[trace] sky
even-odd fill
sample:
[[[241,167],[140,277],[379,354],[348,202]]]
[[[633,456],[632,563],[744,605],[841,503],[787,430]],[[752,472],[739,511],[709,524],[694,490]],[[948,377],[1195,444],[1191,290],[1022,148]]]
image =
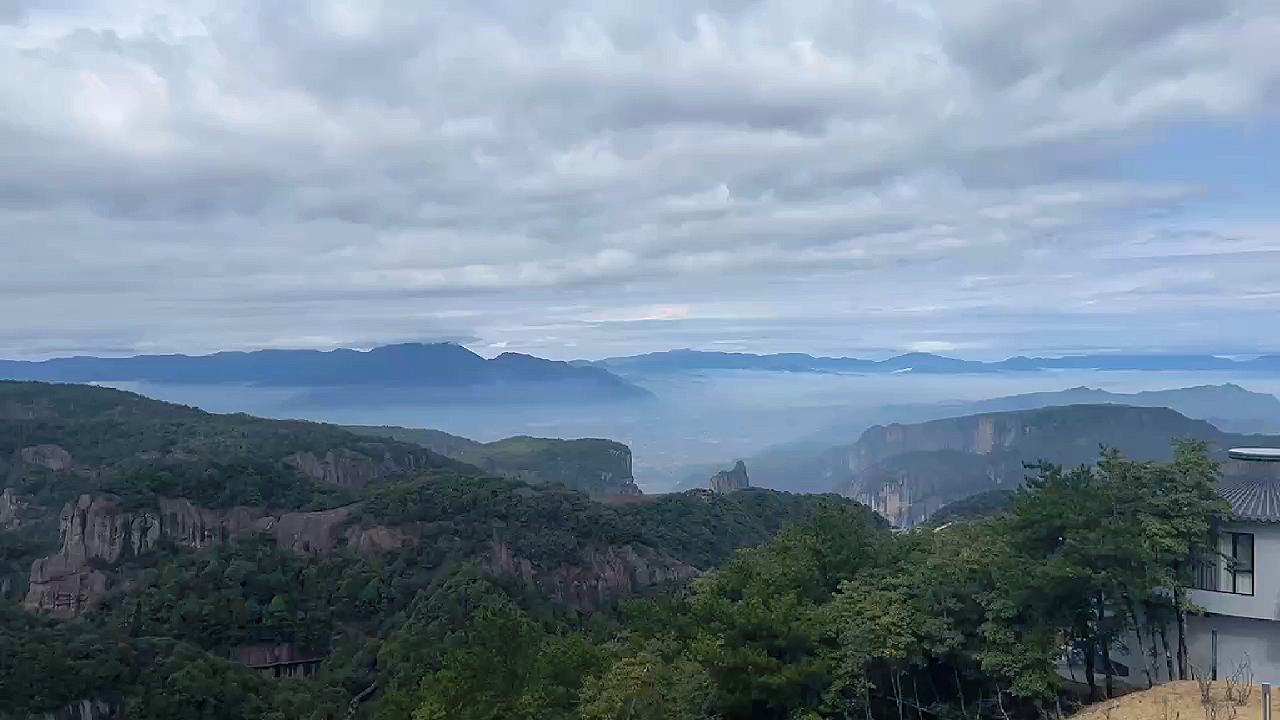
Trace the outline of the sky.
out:
[[[674,348],[863,355],[919,350],[976,358],[1111,350],[1246,353],[1280,351],[1274,323],[1280,308],[1280,3],[1268,0],[332,0],[0,0],[0,357],[207,351],[272,347],[365,347],[388,342],[452,340],[490,356],[510,349],[555,358],[592,358]]]

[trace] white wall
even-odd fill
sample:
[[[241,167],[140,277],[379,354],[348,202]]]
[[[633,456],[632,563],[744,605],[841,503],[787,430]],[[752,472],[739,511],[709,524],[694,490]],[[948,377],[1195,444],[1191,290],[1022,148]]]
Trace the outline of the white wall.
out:
[[[1280,621],[1210,615],[1206,616],[1187,616],[1188,670],[1197,676],[1211,677],[1213,668],[1212,641],[1217,631],[1217,679],[1228,678],[1247,659],[1254,683],[1271,682],[1280,685]],[[1157,655],[1153,662],[1150,656],[1151,639],[1143,636],[1144,650],[1149,654],[1139,657],[1137,644],[1132,637],[1126,639],[1126,648],[1113,650],[1113,659],[1129,667],[1129,676],[1117,679],[1117,683],[1146,687],[1149,673],[1151,682],[1158,683],[1169,680],[1162,644],[1157,646]],[[1167,631],[1176,675],[1176,627],[1171,623]],[[1076,667],[1071,677],[1083,682],[1083,668]]]
[[[1280,683],[1280,624],[1274,621],[1224,616],[1189,617],[1188,624],[1189,661],[1207,676],[1211,665],[1211,643],[1212,631],[1216,630],[1218,635],[1218,675],[1220,679],[1230,676],[1244,660],[1248,660],[1255,682]]]
[[[1254,592],[1252,596],[1212,591],[1192,590],[1189,595],[1192,602],[1204,609],[1206,615],[1188,615],[1187,620],[1188,660],[1194,671],[1208,678],[1211,673],[1213,632],[1218,636],[1218,678],[1222,679],[1230,675],[1247,657],[1256,682],[1272,682],[1280,684],[1280,524],[1252,523],[1237,523],[1225,526],[1223,531],[1252,533],[1254,537]],[[1130,637],[1125,640],[1126,648],[1113,651],[1113,658],[1129,667],[1130,676],[1116,679],[1123,684],[1146,686],[1148,671],[1155,683],[1169,680],[1161,644],[1154,664],[1148,656],[1140,658],[1137,641]],[[1172,622],[1167,630],[1170,647],[1176,653],[1177,631]],[[1150,653],[1152,639],[1143,637],[1144,649]],[[1083,668],[1074,668],[1075,679],[1083,680]]]
[[[1205,612],[1248,618],[1280,620],[1280,523],[1243,523],[1226,525],[1223,530],[1231,532],[1245,532],[1254,534],[1254,594],[1249,596],[1210,591],[1192,590],[1189,595],[1192,602],[1204,608]]]
[[[1218,643],[1217,676],[1219,680],[1227,678],[1247,659],[1254,682],[1271,682],[1280,684],[1280,622],[1225,616],[1188,616],[1187,622],[1188,661],[1190,668],[1197,676],[1210,677],[1212,672],[1212,637],[1216,630]],[[1126,640],[1127,650],[1113,650],[1113,659],[1129,667],[1129,677],[1117,678],[1117,683],[1144,687],[1148,685],[1148,672],[1153,683],[1160,683],[1169,680],[1162,644],[1153,663],[1149,656],[1139,657],[1137,643],[1131,637]],[[1176,628],[1171,624],[1167,631],[1171,652],[1176,653]],[[1083,682],[1083,668],[1076,667],[1073,679]],[[1150,652],[1150,638],[1143,637],[1145,651]],[[1175,654],[1174,662],[1175,674],[1177,663]]]

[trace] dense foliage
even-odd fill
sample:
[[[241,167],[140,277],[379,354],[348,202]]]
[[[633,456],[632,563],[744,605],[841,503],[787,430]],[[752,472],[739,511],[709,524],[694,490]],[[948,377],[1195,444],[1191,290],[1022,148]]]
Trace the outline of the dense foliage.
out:
[[[381,482],[368,489],[363,511],[365,524],[397,525],[412,524],[431,541],[422,543],[423,547],[448,547],[464,556],[495,535],[521,549],[522,555],[538,562],[576,561],[586,547],[596,544],[619,545],[635,543],[658,549],[699,568],[710,568],[731,557],[736,548],[759,545],[776,533],[784,522],[800,519],[831,506],[851,506],[866,514],[871,522],[883,522],[847,499],[834,495],[804,495],[749,488],[726,496],[698,490],[616,505],[593,502],[582,494],[558,485],[529,485],[521,481],[481,476],[470,470],[433,472]]]
[[[384,426],[349,426],[349,430],[357,433],[415,443],[447,457],[467,463],[490,473],[533,483],[557,482],[597,497],[614,494],[626,484],[631,483],[631,451],[626,445],[608,439],[559,439],[519,436],[483,443],[431,429]]]
[[[1147,663],[1169,656],[1169,676],[1188,673],[1181,633],[1194,564],[1211,550],[1212,529],[1228,510],[1216,493],[1217,468],[1203,443],[1180,442],[1170,462],[1137,462],[1107,450],[1095,464],[1069,468],[1041,463],[1014,493],[956,514],[949,524],[896,533],[863,506],[837,496],[809,496],[750,489],[723,495],[698,491],[611,505],[559,485],[496,478],[455,463],[373,482],[337,537],[353,541],[323,555],[301,555],[276,545],[268,534],[243,534],[237,542],[184,550],[164,544],[131,562],[129,582],[77,620],[51,625],[6,603],[0,609],[0,718],[23,718],[87,700],[107,703],[131,718],[432,720],[436,719],[669,720],[1000,719],[1060,714],[1064,687],[1055,667],[1069,650],[1083,655],[1089,695],[1111,692],[1112,650],[1127,636],[1137,637]],[[115,438],[118,452],[160,444],[170,427],[191,459],[132,464],[115,455],[113,473],[79,475],[46,468],[9,471],[10,488],[45,482],[53,495],[75,482],[106,482],[129,503],[176,494],[213,507],[246,503],[297,508],[317,502],[270,458],[293,449],[281,434],[263,444],[234,421],[176,409],[173,423],[134,427],[149,439]],[[644,562],[707,570],[690,583],[588,606],[552,603],[549,589],[497,573],[486,561],[496,543],[533,568],[564,571],[561,582],[578,582],[580,572],[646,573],[654,568],[591,568],[601,547],[644,549]],[[0,419],[21,435],[15,449],[50,436],[71,447],[85,418],[127,413],[128,402],[99,411],[96,390],[84,395],[0,402]],[[305,678],[263,678],[235,660],[243,649],[285,646],[324,660],[318,674]],[[17,530],[0,531],[0,571],[9,571],[47,549],[47,525],[23,516]],[[316,448],[342,439],[319,425]],[[367,533],[392,541],[373,548],[356,542]],[[39,435],[60,422],[59,435]]]
[[[1131,462],[1108,452],[1096,466],[1065,471],[1052,465],[1038,466],[1033,482],[1015,494],[1008,514],[937,530],[891,534],[849,505],[827,507],[788,527],[760,549],[746,550],[685,593],[625,603],[610,642],[593,646],[592,630],[554,628],[506,605],[502,628],[526,640],[506,645],[483,638],[489,621],[465,631],[483,652],[446,654],[399,663],[424,671],[411,701],[391,692],[380,699],[379,717],[445,717],[496,718],[534,707],[539,717],[614,718],[703,718],[998,717],[1059,712],[1061,681],[1055,669],[1066,647],[1087,645],[1105,657],[1124,631],[1155,641],[1159,604],[1174,614],[1186,611],[1185,598],[1158,594],[1158,588],[1186,588],[1189,559],[1206,550],[1212,523],[1225,511],[1214,492],[1216,470],[1201,445],[1183,444],[1169,464]],[[549,643],[593,650],[558,654],[572,668],[589,668],[580,678],[568,671],[557,676],[577,703],[532,705],[537,698],[565,698],[565,688],[538,674],[540,649]],[[521,682],[475,683],[476,673],[485,668],[524,668]],[[1136,598],[1150,606],[1140,622],[1128,604]]]
[[[0,475],[8,475],[7,485],[39,506],[58,507],[69,498],[86,491],[119,494],[128,506],[151,504],[157,496],[187,498],[204,507],[260,506],[274,511],[315,509],[349,503],[352,498],[334,485],[308,478],[284,460],[291,455],[308,452],[321,456],[338,449],[380,455],[386,446],[329,424],[272,420],[240,414],[220,415],[102,387],[0,381]],[[23,449],[52,448],[67,452],[71,467],[56,467],[5,460],[18,457]],[[447,466],[454,464],[419,447],[403,445],[404,452],[415,455],[418,467]]]

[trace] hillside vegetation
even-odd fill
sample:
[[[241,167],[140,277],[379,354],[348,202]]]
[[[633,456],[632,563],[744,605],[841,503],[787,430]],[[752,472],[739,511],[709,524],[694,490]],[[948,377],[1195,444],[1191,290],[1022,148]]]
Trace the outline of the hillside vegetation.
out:
[[[600,503],[557,483],[532,485],[455,462],[387,474],[350,489],[359,502],[346,507],[327,547],[300,548],[271,524],[196,548],[177,534],[117,563],[100,554],[86,572],[126,572],[131,581],[97,595],[82,614],[57,624],[9,605],[0,610],[0,717],[25,718],[85,702],[135,720],[186,717],[221,719],[507,720],[845,720],[853,718],[1028,720],[1068,707],[1056,666],[1065,646],[1099,652],[1105,661],[1087,672],[1092,696],[1112,693],[1105,657],[1120,637],[1137,632],[1149,648],[1179,646],[1177,615],[1194,562],[1211,550],[1210,531],[1227,510],[1214,491],[1218,472],[1203,444],[1181,443],[1170,463],[1136,462],[1108,452],[1093,466],[1068,471],[1046,464],[1010,498],[1007,513],[928,531],[898,533],[865,507],[839,496],[798,496],[752,488],[722,495],[701,490],[617,505]],[[321,661],[318,673],[304,678],[265,678],[236,661],[247,651],[284,647]],[[141,516],[108,503],[77,507],[116,527],[133,529]],[[291,521],[338,517],[328,512],[290,514]],[[1142,623],[1125,609],[1134,598],[1143,601]]]
[[[511,691],[540,676],[548,694],[537,701],[546,718],[573,712],[581,686],[620,627],[619,603],[632,594],[653,594],[730,560],[739,548],[761,545],[786,526],[835,513],[879,533],[883,522],[849,499],[749,490],[722,496],[699,491],[624,505],[605,505],[561,484],[500,477],[409,443],[360,435],[328,425],[211,414],[104,388],[33,383],[0,383],[0,423],[8,515],[0,516],[0,580],[5,581],[0,636],[0,718],[54,712],[71,703],[93,701],[136,718],[346,718],[349,700],[372,686],[379,690],[358,707],[358,717],[408,718],[419,710],[423,674],[486,646],[488,632],[508,651],[513,637],[537,657],[511,659],[499,654],[477,679]],[[233,661],[246,649],[275,647],[325,659],[320,674],[310,679],[268,680]],[[65,623],[45,621],[45,601],[70,588],[83,594],[100,576],[108,581]],[[120,535],[59,532],[58,521],[116,528]],[[480,704],[477,717],[528,716],[514,706]],[[24,567],[31,567],[32,593],[24,602],[33,612],[22,612]],[[82,494],[111,502],[69,503]]]
[[[320,509],[351,501],[350,489],[308,475],[300,465],[286,460],[306,453],[321,459],[331,453],[349,453],[377,466],[401,463],[418,467],[448,467],[455,462],[414,445],[366,438],[334,426],[308,422],[269,420],[239,414],[219,415],[103,387],[0,381],[0,472],[7,474],[6,486],[41,506],[56,506],[83,492],[113,493],[143,505],[157,496],[186,498],[206,507],[261,506],[274,510]]]
[[[442,455],[473,465],[487,472],[534,483],[545,482],[558,482],[596,497],[641,494],[632,477],[632,457],[630,449],[624,444],[604,439],[578,439],[568,440],[518,436],[487,443],[482,443],[436,430],[387,426],[348,426],[349,430],[361,434],[391,438],[420,445]]]

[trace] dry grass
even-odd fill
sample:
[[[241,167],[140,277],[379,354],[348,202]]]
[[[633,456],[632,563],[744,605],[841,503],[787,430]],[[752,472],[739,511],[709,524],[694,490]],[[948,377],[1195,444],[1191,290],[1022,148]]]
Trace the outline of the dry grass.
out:
[[[1207,705],[1201,701],[1201,689],[1197,682],[1189,680],[1173,682],[1092,705],[1072,716],[1071,720],[1262,720],[1262,695],[1260,686],[1249,684],[1247,688],[1221,680],[1207,684],[1210,700]],[[1277,697],[1272,697],[1272,715],[1278,720],[1277,709]],[[1280,693],[1280,688],[1273,687],[1273,696]]]

